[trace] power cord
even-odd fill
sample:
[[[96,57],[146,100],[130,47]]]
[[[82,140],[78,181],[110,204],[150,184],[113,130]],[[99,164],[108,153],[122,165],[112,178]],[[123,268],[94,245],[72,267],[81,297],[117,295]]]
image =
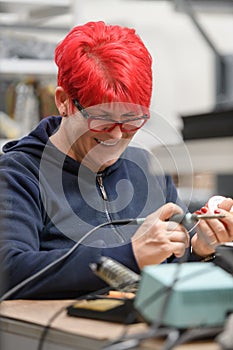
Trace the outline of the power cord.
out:
[[[43,345],[44,347],[45,340],[53,322],[57,319],[58,316],[70,306],[71,306],[75,303],[73,302],[68,305],[64,306],[63,306],[54,313],[48,321],[46,326],[44,327],[42,332],[40,338],[38,345],[37,350],[43,350]],[[91,298],[95,296],[97,292],[94,293],[90,293],[86,295],[81,296],[75,299],[76,301],[80,299],[85,299]],[[98,294],[103,294],[108,292],[109,290],[109,286],[98,291]]]
[[[89,231],[78,241],[75,244],[71,249],[59,258],[54,261],[36,273],[29,277],[24,280],[11,289],[1,296],[0,301],[0,303],[5,300],[10,298],[12,295],[23,287],[42,275],[53,267],[57,265],[59,263],[63,261],[73,253],[81,243],[93,233],[97,230],[105,226],[110,225],[118,225],[133,224],[137,225],[141,221],[137,221],[140,219],[123,219],[121,220],[111,220],[113,221],[103,223],[95,227]]]

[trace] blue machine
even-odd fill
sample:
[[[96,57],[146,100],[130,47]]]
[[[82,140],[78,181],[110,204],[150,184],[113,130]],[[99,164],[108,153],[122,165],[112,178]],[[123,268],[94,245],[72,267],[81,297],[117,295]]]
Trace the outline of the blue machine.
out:
[[[170,327],[183,328],[207,326],[222,326],[226,319],[227,314],[233,311],[233,277],[227,272],[212,263],[197,262],[193,263],[151,265],[144,268],[135,301],[135,307],[138,311],[148,323],[159,322],[161,325]]]

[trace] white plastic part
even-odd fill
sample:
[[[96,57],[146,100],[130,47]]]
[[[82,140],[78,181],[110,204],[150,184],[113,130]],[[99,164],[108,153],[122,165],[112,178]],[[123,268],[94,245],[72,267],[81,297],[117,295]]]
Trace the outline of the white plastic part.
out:
[[[216,209],[218,209],[218,205],[226,199],[226,197],[219,195],[215,195],[217,196],[212,196],[208,201],[207,205],[209,209],[209,211],[213,214]]]

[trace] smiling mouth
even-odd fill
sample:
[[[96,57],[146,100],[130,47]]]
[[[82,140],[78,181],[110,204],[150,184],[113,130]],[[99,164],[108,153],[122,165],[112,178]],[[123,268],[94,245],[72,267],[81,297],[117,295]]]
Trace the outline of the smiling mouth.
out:
[[[104,145],[102,146],[107,146],[111,147],[116,145],[118,144],[120,140],[115,140],[109,141],[111,140],[103,141],[95,138],[96,142],[99,144]]]

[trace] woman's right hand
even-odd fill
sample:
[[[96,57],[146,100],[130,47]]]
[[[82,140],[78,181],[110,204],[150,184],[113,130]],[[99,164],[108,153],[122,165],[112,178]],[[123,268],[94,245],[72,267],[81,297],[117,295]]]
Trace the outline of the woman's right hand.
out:
[[[179,258],[183,256],[187,247],[189,246],[190,242],[189,235],[183,225],[176,223],[172,221],[168,221],[171,216],[175,214],[182,214],[183,210],[177,205],[173,203],[167,203],[161,207],[156,211],[148,216],[144,222],[136,232],[132,238],[132,245],[134,254],[137,262],[140,269],[147,265],[155,264],[159,264],[165,260],[173,254]]]

